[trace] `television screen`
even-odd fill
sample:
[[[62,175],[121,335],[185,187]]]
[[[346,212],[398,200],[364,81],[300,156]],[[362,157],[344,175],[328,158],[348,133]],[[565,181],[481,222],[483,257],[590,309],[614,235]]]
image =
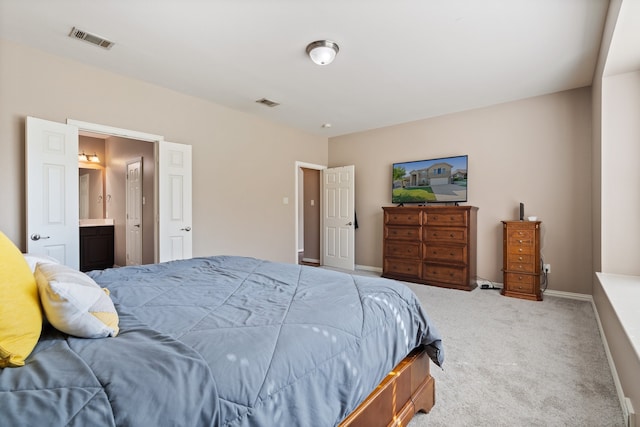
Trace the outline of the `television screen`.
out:
[[[392,203],[410,203],[467,202],[467,177],[468,155],[457,156],[400,163],[393,163],[392,190]]]

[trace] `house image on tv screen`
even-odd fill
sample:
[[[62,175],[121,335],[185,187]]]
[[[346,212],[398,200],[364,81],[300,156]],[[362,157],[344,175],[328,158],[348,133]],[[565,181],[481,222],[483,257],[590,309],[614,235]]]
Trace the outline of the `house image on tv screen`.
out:
[[[415,187],[416,186],[430,186],[450,184],[452,183],[452,176],[451,171],[453,166],[447,163],[441,162],[424,169],[411,171],[409,174],[409,186]]]
[[[460,157],[413,162],[399,163],[393,165],[393,179],[392,202],[397,203],[458,202],[467,200],[467,182],[466,155]]]

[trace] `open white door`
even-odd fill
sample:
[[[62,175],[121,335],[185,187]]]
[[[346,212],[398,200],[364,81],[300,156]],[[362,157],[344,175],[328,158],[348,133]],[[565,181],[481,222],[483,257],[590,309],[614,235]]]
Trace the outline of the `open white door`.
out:
[[[126,265],[142,265],[142,243],[143,217],[142,212],[143,208],[142,197],[143,182],[142,165],[142,159],[138,158],[127,162],[126,191],[126,228],[127,232],[125,245],[126,247]]]
[[[350,270],[355,270],[355,255],[354,251],[355,239],[355,167],[352,165],[322,170],[322,209],[323,213],[322,218],[322,258],[321,263],[326,266]]]
[[[27,116],[26,125],[26,179],[27,219],[26,223],[27,241],[27,252],[51,256],[64,264],[74,268],[79,268],[79,206],[78,161],[78,127],[44,120]]]
[[[180,259],[187,259],[192,257],[192,147],[189,145],[160,141],[159,146],[159,241],[159,262]]]

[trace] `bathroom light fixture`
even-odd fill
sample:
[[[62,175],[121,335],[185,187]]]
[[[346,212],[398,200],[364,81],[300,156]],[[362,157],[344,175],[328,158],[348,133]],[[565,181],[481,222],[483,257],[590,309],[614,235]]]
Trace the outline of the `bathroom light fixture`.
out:
[[[84,152],[78,154],[78,161],[99,163],[100,160],[95,151],[93,155],[88,155]]]
[[[310,43],[306,48],[306,52],[314,63],[318,65],[327,65],[331,63],[335,58],[339,50],[339,46],[335,42],[327,40],[320,40]]]

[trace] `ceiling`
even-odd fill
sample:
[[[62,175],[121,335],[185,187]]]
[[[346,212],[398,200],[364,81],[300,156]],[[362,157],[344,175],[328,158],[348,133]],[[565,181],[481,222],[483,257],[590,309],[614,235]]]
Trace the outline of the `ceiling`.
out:
[[[0,37],[187,94],[315,134],[330,137],[591,85],[608,7],[607,0],[183,0],[0,0]],[[305,55],[306,44],[319,39],[331,39],[340,45],[339,55],[331,65],[317,66]],[[109,51],[67,36],[74,26],[115,42]],[[271,109],[254,101],[264,97],[281,104]]]

